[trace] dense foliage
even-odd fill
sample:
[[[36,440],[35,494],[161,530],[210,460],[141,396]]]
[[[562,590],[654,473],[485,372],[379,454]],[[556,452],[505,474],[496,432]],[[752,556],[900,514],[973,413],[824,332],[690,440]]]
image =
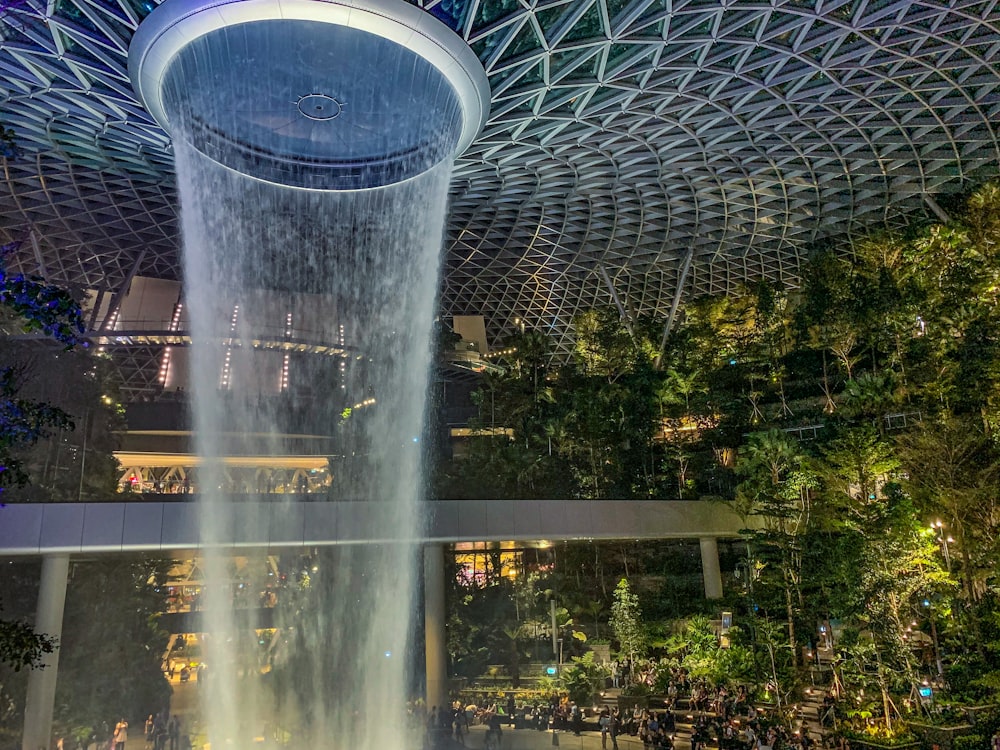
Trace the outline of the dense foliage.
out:
[[[738,295],[693,300],[659,353],[660,327],[652,321],[623,319],[613,310],[587,311],[576,319],[577,348],[572,363],[551,364],[546,337],[530,330],[510,341],[505,373],[490,376],[478,393],[480,433],[463,457],[443,469],[444,494],[537,497],[709,499],[731,503],[747,521],[745,557],[736,567],[740,584],[728,601],[748,623],[748,640],[755,651],[769,650],[775,677],[803,664],[820,637],[816,623],[841,622],[847,627],[839,669],[844,683],[877,698],[873,710],[889,726],[900,701],[923,680],[937,679],[942,653],[954,694],[983,698],[1000,687],[1000,614],[995,603],[1000,552],[1000,334],[1000,186],[987,185],[953,204],[948,223],[917,223],[902,231],[878,234],[847,248],[830,244],[815,249],[803,267],[801,287],[792,291],[761,281]]]
[[[9,273],[5,266],[5,257],[20,247],[20,241],[0,246],[0,305],[10,311],[19,319],[25,332],[38,332],[70,348],[77,345],[87,346],[81,337],[86,329],[80,305],[66,289],[20,273]]]
[[[60,647],[59,678],[57,688],[55,722],[67,734],[87,736],[89,730],[100,730],[101,721],[113,724],[121,716],[137,719],[168,708],[171,689],[161,669],[161,659],[166,650],[169,634],[158,625],[159,616],[166,608],[166,580],[169,562],[140,559],[106,559],[82,563],[67,593],[63,632]]]
[[[107,363],[90,355],[81,337],[84,327],[81,309],[69,292],[38,279],[7,273],[2,261],[17,245],[0,247],[0,321],[7,332],[38,333],[37,341],[0,339],[0,488],[7,500],[74,500],[110,494],[115,486],[117,464],[112,455],[114,430],[120,425],[121,415]],[[61,642],[33,630],[30,623],[37,592],[38,571],[36,565],[7,565],[0,594],[8,608],[0,624],[0,736],[18,735],[26,683],[22,668],[37,668],[43,656],[59,647],[62,660],[59,687],[63,694],[56,713],[63,725],[94,727],[100,717],[109,722],[123,711],[136,716],[143,710],[164,707],[170,691],[159,668],[166,637],[156,628],[155,617],[164,607],[154,566],[110,562],[98,576],[75,582],[68,597],[65,628]],[[5,145],[10,139],[10,132],[2,132]],[[73,434],[80,421],[84,428]]]
[[[3,349],[0,353],[0,492],[9,487],[23,487],[29,483],[29,475],[23,464],[24,451],[60,431],[72,430],[75,424],[69,413],[47,401],[23,397],[24,386],[33,372],[28,363],[19,356],[9,356],[14,347],[10,342],[3,342]],[[39,332],[43,338],[61,344],[67,349],[86,344],[81,337],[85,328],[80,306],[66,289],[19,274],[9,274],[5,266],[5,258],[21,244],[12,243],[0,247],[0,307],[4,320],[25,333]]]

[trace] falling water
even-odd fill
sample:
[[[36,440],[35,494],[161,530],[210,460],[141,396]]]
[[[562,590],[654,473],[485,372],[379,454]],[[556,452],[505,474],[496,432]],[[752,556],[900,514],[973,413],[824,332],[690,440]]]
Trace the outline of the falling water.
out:
[[[196,448],[203,462],[198,474],[203,540],[224,539],[228,504],[240,502],[227,492],[222,457],[242,452],[295,453],[286,438],[298,420],[325,421],[342,454],[328,501],[359,500],[372,504],[379,543],[328,548],[296,600],[283,602],[282,647],[273,655],[272,673],[262,677],[252,621],[240,617],[223,582],[231,579],[227,550],[206,554],[207,679],[202,700],[212,746],[243,746],[280,726],[298,747],[401,748],[406,744],[403,712],[407,695],[418,565],[413,541],[421,532],[421,436],[430,363],[431,333],[451,159],[406,182],[372,190],[329,192],[284,187],[247,177],[218,164],[175,137],[175,154],[182,216],[186,305],[192,325],[191,377]],[[263,354],[249,346],[262,328],[287,325],[298,338],[307,330],[310,342],[346,346],[348,356],[296,355],[289,369],[282,349]]]

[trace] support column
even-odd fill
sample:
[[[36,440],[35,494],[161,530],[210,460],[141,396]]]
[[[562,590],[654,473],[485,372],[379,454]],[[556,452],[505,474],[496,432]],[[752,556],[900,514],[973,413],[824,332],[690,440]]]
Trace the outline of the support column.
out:
[[[428,712],[433,706],[444,707],[448,702],[446,621],[444,548],[439,544],[427,544],[423,550],[424,567],[425,662],[426,678],[426,704]]]
[[[723,590],[717,541],[714,537],[699,538],[701,555],[705,597],[710,600],[723,598]]]
[[[40,663],[45,667],[32,669],[28,675],[22,744],[22,750],[49,750],[58,671],[59,646],[52,653],[44,655]],[[36,617],[34,627],[35,631],[56,639],[61,637],[63,616],[69,569],[69,554],[52,554],[43,557]]]

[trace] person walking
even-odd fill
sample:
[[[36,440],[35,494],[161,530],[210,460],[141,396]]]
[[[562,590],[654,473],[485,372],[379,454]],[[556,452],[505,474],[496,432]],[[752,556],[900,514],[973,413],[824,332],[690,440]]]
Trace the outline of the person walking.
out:
[[[113,741],[115,750],[125,750],[128,737],[128,723],[127,721],[123,716],[116,725],[113,736]]]
[[[619,750],[618,746],[617,737],[621,726],[619,709],[615,708],[611,714],[609,724],[608,732],[612,741],[612,750]]]
[[[166,750],[166,744],[168,735],[167,720],[163,712],[159,712],[154,721],[154,750]]]

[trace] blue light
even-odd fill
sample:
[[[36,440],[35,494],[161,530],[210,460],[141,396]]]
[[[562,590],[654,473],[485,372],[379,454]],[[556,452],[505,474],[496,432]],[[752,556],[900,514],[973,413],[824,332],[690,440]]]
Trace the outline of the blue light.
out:
[[[418,437],[413,437],[412,440],[413,443],[418,443],[419,439]]]
[[[392,652],[387,650],[387,651],[384,652],[384,656],[387,658],[389,658],[392,656]]]
[[[557,668],[553,666],[548,666],[546,670],[547,675],[553,675],[557,674]]]

